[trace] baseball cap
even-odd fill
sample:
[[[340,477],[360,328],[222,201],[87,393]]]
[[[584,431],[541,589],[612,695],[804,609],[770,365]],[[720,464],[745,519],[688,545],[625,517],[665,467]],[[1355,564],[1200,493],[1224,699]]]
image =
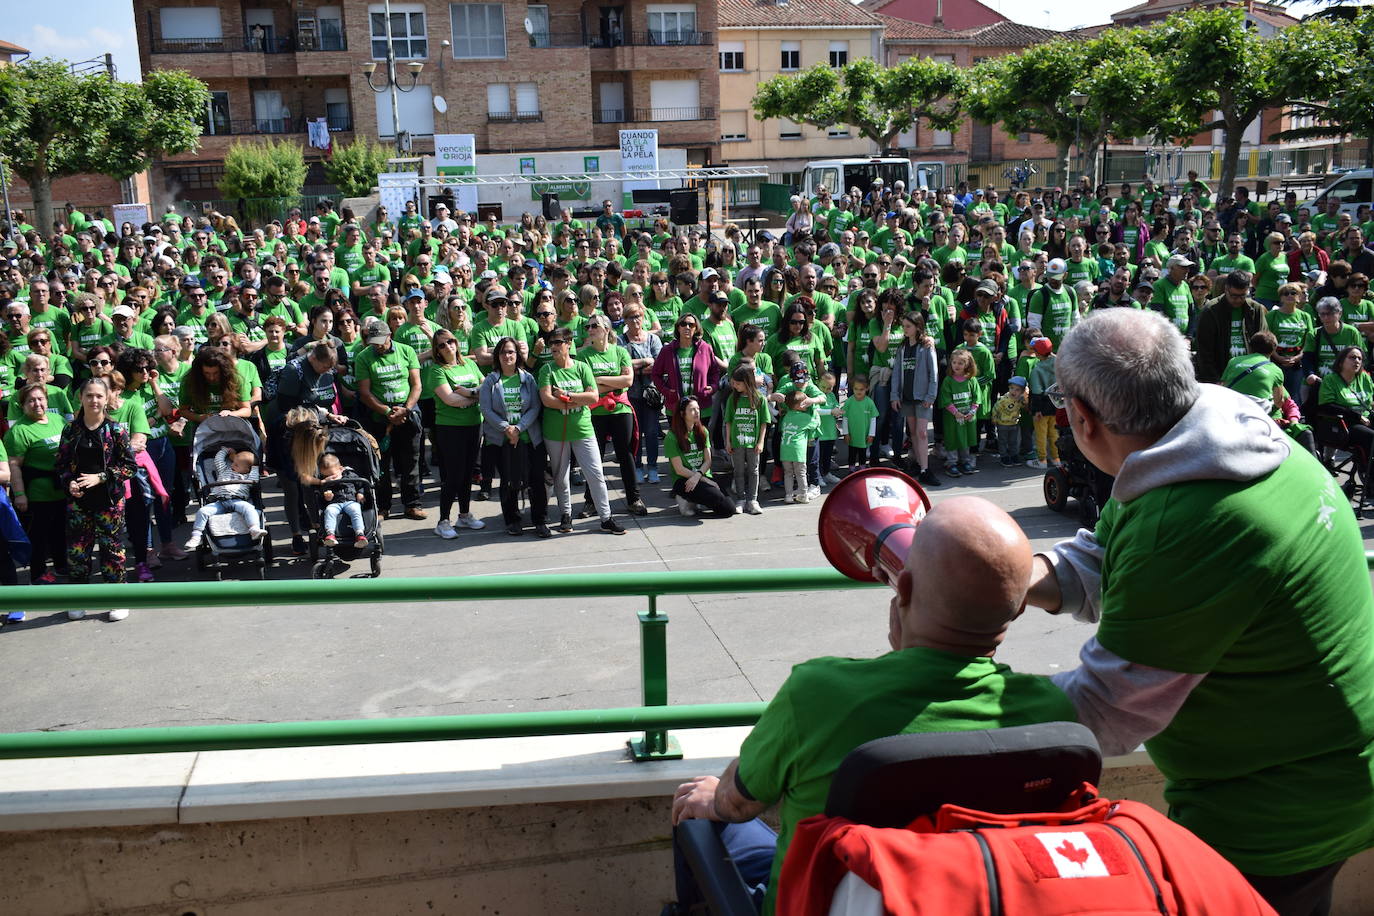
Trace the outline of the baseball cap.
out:
[[[1037,356],[1042,358],[1051,354],[1053,350],[1053,345],[1051,340],[1046,337],[1035,338],[1031,345],[1032,350]]]
[[[426,298],[423,292],[419,290],[412,290],[404,297],[406,301],[417,299],[423,300]]]
[[[111,312],[111,317],[123,317],[132,318],[136,317],[136,312],[130,307],[123,305],[118,305]]]
[[[894,211],[888,211],[885,215],[885,219],[893,219],[897,218],[898,214]]]
[[[1193,262],[1184,255],[1180,254],[1170,256],[1166,264],[1166,268],[1170,269],[1176,267],[1189,267],[1194,266],[1195,262]]]
[[[1023,388],[1027,388],[1027,381],[1025,377],[1017,375],[1008,379],[1008,385],[1015,385]]]
[[[539,268],[543,265],[537,260],[532,258],[528,258],[523,261],[523,266],[527,268]]]
[[[984,195],[984,190],[980,188],[973,190],[973,195],[978,196]]]
[[[1060,258],[1055,258],[1050,260],[1046,266],[1046,276],[1064,276],[1067,272],[1067,266],[1065,261]]]
[[[975,289],[975,293],[986,293],[993,296],[1000,295],[1000,290],[995,281],[988,279],[984,279],[979,283]]]
[[[500,278],[497,272],[489,269],[482,272],[478,279],[481,280],[492,280]]]
[[[389,327],[380,319],[374,317],[366,320],[364,328],[364,340],[367,345],[384,343],[390,340],[391,334]]]
[[[1153,285],[1150,281],[1146,280],[1142,280],[1138,282],[1134,288],[1137,291],[1143,288],[1153,290]]]
[[[708,267],[702,270],[699,275],[699,279],[703,281],[709,278],[720,276],[714,268]]]
[[[434,268],[432,275],[432,279],[439,282],[451,282],[451,276],[448,270],[444,267]]]
[[[509,301],[509,297],[505,289],[499,286],[491,286],[486,292],[484,302],[489,304],[495,301]]]
[[[1291,215],[1284,213],[1280,213],[1276,218],[1276,222],[1285,223],[1291,224],[1293,221]]]
[[[728,305],[729,301],[729,297],[725,293],[716,292],[718,293],[711,294],[708,301],[711,304],[723,303]]]
[[[181,286],[188,289],[201,288],[202,284],[198,277],[188,275],[182,279]]]

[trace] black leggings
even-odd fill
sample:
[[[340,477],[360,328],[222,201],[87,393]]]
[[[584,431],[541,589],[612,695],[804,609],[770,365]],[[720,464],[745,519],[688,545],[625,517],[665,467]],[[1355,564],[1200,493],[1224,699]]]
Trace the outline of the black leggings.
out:
[[[54,570],[67,568],[66,531],[66,500],[48,502],[30,502],[28,511],[23,514],[22,520],[32,546],[29,568],[31,584],[46,572],[47,563],[52,562]]]
[[[439,504],[440,519],[449,519],[455,497],[457,498],[460,514],[468,514],[470,507],[472,475],[477,462],[480,433],[480,426],[438,425],[433,428],[433,436],[441,467],[441,488]]]
[[[1356,458],[1356,468],[1360,480],[1364,482],[1368,473],[1371,456],[1374,452],[1374,429],[1366,425],[1350,425],[1347,448]]]
[[[548,496],[545,473],[548,463],[546,448],[543,443],[537,445],[522,441],[516,445],[504,444],[488,444],[483,449],[483,463],[490,461],[492,467],[499,467],[501,480],[500,500],[504,522],[508,525],[520,523],[518,498],[523,487],[528,489],[531,523],[538,524],[546,523]]]
[[[672,487],[673,495],[684,499],[720,518],[733,517],[735,513],[734,503],[729,498],[712,479],[703,476],[691,492],[685,490],[686,478],[677,478]]]
[[[595,440],[599,450],[604,447],[604,442],[607,437],[611,438],[619,467],[626,500],[631,503],[639,499],[638,486],[634,472],[635,455],[630,447],[634,432],[635,416],[632,410],[620,414],[592,415],[592,420]]]

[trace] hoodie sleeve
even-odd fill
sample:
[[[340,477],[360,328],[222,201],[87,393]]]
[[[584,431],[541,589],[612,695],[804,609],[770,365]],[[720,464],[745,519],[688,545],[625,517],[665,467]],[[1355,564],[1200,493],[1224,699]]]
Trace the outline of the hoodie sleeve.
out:
[[[1054,545],[1044,556],[1053,568],[1061,596],[1061,607],[1057,614],[1068,613],[1081,622],[1096,623],[1101,618],[1100,589],[1101,567],[1104,551],[1093,532],[1080,528],[1075,537]]]

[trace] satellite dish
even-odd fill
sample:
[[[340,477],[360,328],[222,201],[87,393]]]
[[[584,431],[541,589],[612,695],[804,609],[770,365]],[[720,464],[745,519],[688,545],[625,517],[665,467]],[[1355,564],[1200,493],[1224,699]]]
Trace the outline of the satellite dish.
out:
[[[533,35],[535,31],[533,23],[529,18],[525,18],[523,23],[525,31],[529,35]]]
[[[436,95],[433,98],[432,102],[435,109],[441,114],[447,112],[447,102],[443,96]]]

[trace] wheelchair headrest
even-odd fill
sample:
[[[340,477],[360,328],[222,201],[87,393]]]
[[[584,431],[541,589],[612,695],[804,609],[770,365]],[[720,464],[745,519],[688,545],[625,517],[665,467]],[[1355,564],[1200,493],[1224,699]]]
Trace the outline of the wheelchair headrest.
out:
[[[868,741],[848,754],[835,773],[824,813],[865,824],[884,827],[901,827],[947,803],[999,814],[1056,811],[1084,782],[1097,783],[1101,775],[1101,751],[1091,731],[1078,723],[1056,722],[1019,727],[976,731],[905,734]]]

